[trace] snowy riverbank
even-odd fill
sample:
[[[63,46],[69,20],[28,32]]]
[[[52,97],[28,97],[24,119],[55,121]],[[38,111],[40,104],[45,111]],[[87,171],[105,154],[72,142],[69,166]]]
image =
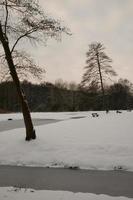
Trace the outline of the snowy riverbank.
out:
[[[98,195],[86,193],[75,193],[64,191],[50,191],[44,190],[40,191],[36,191],[32,189],[25,189],[9,187],[10,188],[0,188],[0,199],[3,200],[12,200],[10,199],[17,200],[31,200],[29,199],[36,200],[60,200],[58,199],[65,200],[101,200],[129,200],[132,198],[120,197],[113,197],[105,195]]]

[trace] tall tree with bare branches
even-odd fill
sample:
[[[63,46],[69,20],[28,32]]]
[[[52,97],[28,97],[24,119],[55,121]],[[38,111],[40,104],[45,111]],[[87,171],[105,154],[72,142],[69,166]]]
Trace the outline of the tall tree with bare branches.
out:
[[[111,64],[112,60],[108,57],[106,53],[104,52],[105,48],[102,43],[96,42],[94,42],[89,45],[89,49],[87,53],[86,54],[87,57],[85,69],[86,70],[84,74],[83,75],[81,84],[84,88],[84,86],[93,87],[101,87],[103,102],[103,109],[107,109],[105,107],[105,94],[104,85],[104,81],[111,76],[115,76],[117,75],[115,71],[112,68]]]
[[[31,41],[40,42],[38,41],[47,42],[48,38],[53,38],[57,40],[61,38],[61,34],[64,32],[69,34],[67,28],[62,26],[60,22],[49,17],[45,14],[39,5],[37,0],[1,0],[0,3],[0,46],[1,44],[0,50],[2,50],[9,68],[10,74],[13,80],[16,87],[19,98],[21,105],[23,115],[26,129],[26,140],[28,141],[36,138],[36,134],[33,125],[28,104],[24,92],[21,87],[20,82],[17,71],[17,64],[15,54],[17,51],[17,56],[21,54],[17,49],[18,44],[22,41],[24,42],[27,39]]]

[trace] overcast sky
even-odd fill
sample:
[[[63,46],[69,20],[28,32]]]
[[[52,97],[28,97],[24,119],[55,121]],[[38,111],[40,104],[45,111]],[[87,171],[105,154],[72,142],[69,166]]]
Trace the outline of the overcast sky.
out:
[[[51,16],[62,20],[64,25],[70,28],[73,35],[71,36],[63,36],[61,43],[51,40],[48,42],[46,47],[40,46],[34,48],[33,53],[37,61],[40,65],[45,67],[46,71],[46,81],[51,81],[53,82],[57,79],[62,78],[63,80],[80,82],[85,64],[86,56],[85,54],[88,49],[88,44],[95,41],[103,43],[106,48],[106,52],[113,60],[112,66],[119,76],[123,78],[127,78],[133,82],[133,0],[40,0],[40,3],[46,12]]]

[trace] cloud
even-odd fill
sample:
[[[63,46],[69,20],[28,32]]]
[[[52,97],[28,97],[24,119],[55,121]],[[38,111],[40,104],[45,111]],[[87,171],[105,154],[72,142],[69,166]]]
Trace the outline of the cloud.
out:
[[[71,37],[63,36],[62,43],[58,43],[54,41],[49,41],[47,47],[42,47],[38,48],[37,52],[33,49],[33,55],[37,58],[39,63],[46,65],[47,77],[48,80],[53,81],[57,78],[62,78],[69,81],[74,80],[78,82],[80,81],[83,72],[83,68],[85,64],[85,53],[88,47],[88,44],[94,41],[98,41],[103,43],[107,49],[106,50],[113,59],[114,61],[114,66],[116,70],[120,75],[124,76],[133,80],[131,73],[131,71],[133,75],[132,63],[133,64],[132,58],[133,48],[133,37],[132,39],[133,31],[132,25],[133,13],[133,0],[68,0],[40,0],[40,3],[44,9],[49,15],[62,20],[64,24],[70,28],[73,34]]]

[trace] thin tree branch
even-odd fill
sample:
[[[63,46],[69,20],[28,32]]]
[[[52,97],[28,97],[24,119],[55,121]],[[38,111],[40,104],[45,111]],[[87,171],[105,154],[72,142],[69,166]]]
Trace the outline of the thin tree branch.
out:
[[[8,16],[9,15],[8,10],[8,5],[7,0],[5,0],[5,5],[6,13],[5,26],[5,35],[6,37],[7,28]]]
[[[26,36],[27,36],[35,32],[36,32],[37,29],[32,29],[30,30],[24,34],[19,37],[14,44],[11,50],[11,55],[14,50],[19,41]]]

